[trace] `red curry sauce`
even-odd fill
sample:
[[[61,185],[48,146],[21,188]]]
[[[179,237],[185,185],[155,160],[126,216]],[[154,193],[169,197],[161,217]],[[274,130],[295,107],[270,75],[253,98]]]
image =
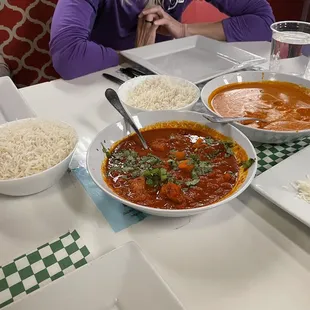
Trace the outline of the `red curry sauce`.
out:
[[[143,135],[151,149],[146,151],[142,146],[136,135],[130,136],[118,143],[114,149],[108,153],[109,157],[102,167],[107,183],[118,195],[131,202],[155,208],[170,209],[182,209],[195,208],[212,204],[222,199],[232,191],[239,177],[240,167],[233,150],[236,145],[231,141],[225,141],[209,135],[203,131],[178,128],[161,128],[144,131]],[[246,169],[252,164],[254,160],[243,161]]]
[[[209,106],[218,114],[225,117],[237,117],[242,116],[258,118],[264,120],[259,122],[248,122],[242,124],[255,128],[278,131],[297,131],[310,129],[310,90],[304,87],[292,83],[276,81],[263,81],[259,82],[251,82],[235,83],[223,86],[215,90],[209,97]]]

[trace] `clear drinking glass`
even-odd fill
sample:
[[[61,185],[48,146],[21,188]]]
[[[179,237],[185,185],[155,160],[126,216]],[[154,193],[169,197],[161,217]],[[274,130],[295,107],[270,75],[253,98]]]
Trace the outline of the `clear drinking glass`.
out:
[[[304,77],[306,79],[310,80],[310,60],[309,58],[308,67],[307,65],[306,71]]]
[[[300,76],[302,77],[307,75],[306,69],[309,62],[310,48],[310,23],[298,21],[283,21],[272,24],[271,27],[273,33],[272,40],[272,44],[270,62],[270,71],[280,72]]]

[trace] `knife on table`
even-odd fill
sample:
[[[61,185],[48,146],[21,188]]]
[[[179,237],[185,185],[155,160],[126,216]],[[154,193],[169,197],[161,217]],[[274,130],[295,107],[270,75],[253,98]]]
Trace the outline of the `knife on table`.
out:
[[[119,78],[107,73],[103,73],[102,76],[111,81],[120,85],[124,83],[126,81],[124,81]]]
[[[132,72],[132,73],[137,76],[150,75],[146,73],[145,72],[141,71],[140,70],[136,68],[130,68],[132,67],[128,68],[128,70]],[[151,72],[150,74],[152,74]]]

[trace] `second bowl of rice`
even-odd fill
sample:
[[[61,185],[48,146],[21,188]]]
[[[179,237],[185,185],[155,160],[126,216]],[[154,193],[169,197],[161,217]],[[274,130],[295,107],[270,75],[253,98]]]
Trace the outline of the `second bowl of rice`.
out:
[[[34,194],[42,191],[54,185],[67,171],[78,142],[78,136],[74,128],[65,123],[58,121],[44,120],[37,118],[31,118],[10,122],[0,126],[0,194],[15,196],[22,196]]]
[[[200,98],[200,90],[196,85],[186,80],[181,78],[162,75],[148,75],[134,78],[127,81],[121,85],[118,91],[118,95],[122,103],[132,114],[136,114],[140,112],[166,110],[173,110],[184,111],[191,110]]]

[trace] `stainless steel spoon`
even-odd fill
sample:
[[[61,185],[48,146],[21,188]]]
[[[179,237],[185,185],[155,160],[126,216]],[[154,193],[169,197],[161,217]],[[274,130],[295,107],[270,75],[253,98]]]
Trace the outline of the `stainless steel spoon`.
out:
[[[128,122],[130,126],[131,126],[138,136],[145,150],[149,148],[143,136],[139,130],[131,117],[124,108],[120,101],[120,100],[116,92],[112,89],[108,88],[105,93],[105,95],[107,99],[110,103],[123,117],[126,123],[127,122]]]
[[[210,122],[215,123],[229,123],[247,121],[263,121],[264,123],[264,120],[258,118],[246,117],[234,117],[230,118],[226,117],[220,117],[207,115],[203,114],[203,117],[210,121]]]

